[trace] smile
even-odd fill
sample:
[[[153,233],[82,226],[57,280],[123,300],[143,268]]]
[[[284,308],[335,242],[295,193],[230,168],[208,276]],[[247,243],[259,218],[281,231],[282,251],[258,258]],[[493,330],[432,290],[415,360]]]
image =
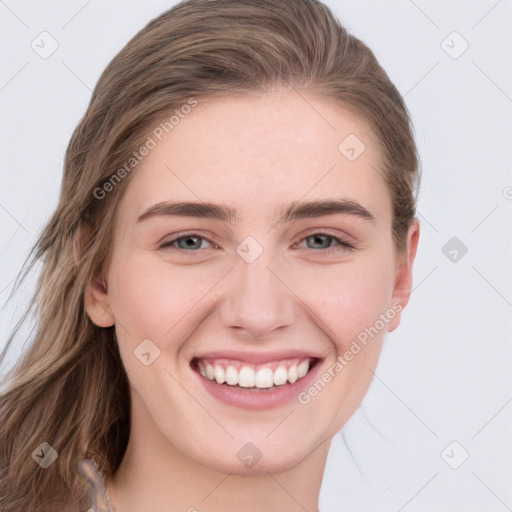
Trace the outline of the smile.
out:
[[[298,353],[278,354],[246,353],[238,352],[236,353],[218,353],[195,357],[191,360],[190,365],[206,392],[215,399],[228,405],[244,409],[259,411],[270,409],[292,403],[297,399],[298,394],[312,382],[321,365],[323,358]]]
[[[295,358],[284,360],[271,362],[257,365],[245,363],[240,361],[223,359],[197,359],[197,366],[202,376],[218,383],[245,388],[271,388],[274,386],[281,386],[288,383],[292,384],[306,376],[313,361],[311,358]]]

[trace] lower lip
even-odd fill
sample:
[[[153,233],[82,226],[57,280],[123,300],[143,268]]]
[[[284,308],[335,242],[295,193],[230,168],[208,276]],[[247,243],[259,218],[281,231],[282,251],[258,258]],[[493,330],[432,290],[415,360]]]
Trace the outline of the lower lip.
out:
[[[223,402],[236,407],[249,410],[263,410],[272,409],[284,405],[297,398],[299,393],[309,385],[320,368],[321,361],[319,359],[316,363],[305,376],[294,383],[277,386],[269,390],[252,390],[218,383],[202,376],[199,372],[193,370],[198,377],[209,394],[215,398]]]

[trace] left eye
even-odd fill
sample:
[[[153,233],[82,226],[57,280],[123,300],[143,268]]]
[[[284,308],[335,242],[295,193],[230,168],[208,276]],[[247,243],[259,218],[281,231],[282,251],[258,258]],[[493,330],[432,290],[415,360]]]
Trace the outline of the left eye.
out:
[[[319,240],[323,239],[328,241],[327,242],[334,240],[335,244],[334,247],[337,245],[349,250],[354,250],[355,246],[350,243],[332,235],[325,233],[313,233],[299,241],[301,242],[305,240],[313,239],[315,244],[319,243],[322,247],[308,247],[314,249],[327,249],[329,250],[333,248],[333,246],[330,242],[326,247],[325,244],[322,248],[323,243]],[[323,252],[328,252],[327,250]]]
[[[310,239],[314,240],[313,244],[319,244],[321,247],[312,247],[308,245],[308,248],[315,250],[322,250],[322,252],[329,252],[337,247],[351,251],[357,249],[354,245],[330,234],[318,232],[308,235],[297,242],[294,246],[301,242],[306,241]],[[184,235],[163,243],[160,247],[162,249],[173,249],[183,253],[199,252],[197,250],[205,247],[202,247],[202,241],[210,243],[206,238],[196,233],[192,233]],[[178,247],[173,247],[175,243]]]

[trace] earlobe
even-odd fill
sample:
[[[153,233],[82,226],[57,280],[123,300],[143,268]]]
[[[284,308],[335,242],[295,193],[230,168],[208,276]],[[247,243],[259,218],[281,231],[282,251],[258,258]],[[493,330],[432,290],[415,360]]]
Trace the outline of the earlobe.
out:
[[[420,232],[420,227],[418,219],[414,219],[411,224],[408,231],[406,254],[401,260],[396,272],[391,306],[397,313],[393,319],[388,323],[388,332],[395,330],[400,324],[402,310],[407,306],[412,291],[413,277],[413,266],[416,256]]]
[[[93,278],[92,282],[86,287],[84,301],[87,314],[94,324],[100,327],[110,327],[114,325],[115,319],[111,310],[107,293],[107,287],[104,281],[102,281],[96,278]]]

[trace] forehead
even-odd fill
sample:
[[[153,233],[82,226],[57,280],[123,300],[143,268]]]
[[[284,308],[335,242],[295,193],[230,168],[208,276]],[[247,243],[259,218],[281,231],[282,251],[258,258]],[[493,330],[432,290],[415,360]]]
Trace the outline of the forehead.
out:
[[[181,117],[178,124],[164,130],[149,133],[155,145],[135,169],[122,202],[135,216],[156,203],[177,199],[234,204],[240,217],[244,215],[261,217],[263,212],[273,218],[282,205],[295,201],[340,197],[364,203],[381,217],[390,216],[391,209],[389,195],[381,174],[381,159],[378,146],[373,138],[366,122],[338,104],[313,98],[302,93],[293,91],[267,93],[254,96],[233,96],[201,102],[189,113]]]

